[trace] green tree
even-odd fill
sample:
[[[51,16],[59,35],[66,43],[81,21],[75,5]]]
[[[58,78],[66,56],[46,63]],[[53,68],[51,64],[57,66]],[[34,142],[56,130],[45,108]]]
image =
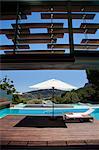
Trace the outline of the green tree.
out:
[[[6,75],[4,78],[0,80],[0,89],[4,90],[4,92],[5,90],[8,95],[11,94],[12,96],[12,102],[18,103],[16,102],[19,101],[19,98],[17,94],[13,94],[16,92],[16,89],[12,80],[10,80]]]
[[[86,70],[87,78],[90,84],[92,84],[94,91],[95,89],[94,99],[92,100],[99,102],[99,70]]]
[[[93,86],[89,86],[87,87],[81,88],[76,91],[81,102],[87,102],[93,100],[93,99],[95,95],[95,88],[94,90]]]
[[[90,83],[98,87],[99,89],[99,70],[86,70],[87,78],[89,82]]]
[[[0,79],[0,89],[4,90],[8,93],[6,94],[14,94],[12,93],[16,92],[16,90],[14,86],[13,81],[8,78],[6,77],[8,76],[4,77],[1,81]]]
[[[60,104],[64,103],[64,99],[63,98],[59,96],[55,96],[54,101],[54,103]]]
[[[79,98],[76,92],[73,90],[74,91],[66,92],[66,93],[64,97],[63,96],[64,100],[64,103],[75,103],[79,101]]]

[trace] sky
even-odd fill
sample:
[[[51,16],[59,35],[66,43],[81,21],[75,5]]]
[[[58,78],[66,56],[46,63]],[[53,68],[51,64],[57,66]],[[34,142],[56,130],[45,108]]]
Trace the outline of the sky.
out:
[[[25,71],[1,71],[0,74],[0,78],[2,78],[7,75],[8,77],[9,78],[14,81],[14,84],[17,90],[17,91],[22,92],[30,91],[29,86],[42,82],[46,80],[53,79],[57,79],[70,84],[79,88],[79,87],[83,87],[88,81],[87,79],[85,70],[78,70],[80,71],[74,70],[56,70],[58,71],[52,70],[41,70],[27,71],[23,70]],[[47,22],[51,23],[51,20],[49,19],[44,20],[46,19],[41,20],[40,13],[32,13],[32,15],[27,17],[29,18],[26,20],[21,20],[20,23],[30,22],[39,23],[47,23]],[[31,50],[35,50],[39,49],[46,50],[47,48],[47,44],[30,44],[30,48]],[[12,28],[11,24],[16,22],[14,21],[0,21],[0,28],[4,29],[7,28]],[[11,40],[8,40],[6,36],[4,35],[0,35],[0,45],[5,45],[13,44]],[[83,23],[92,23],[93,21],[93,20],[73,20],[73,27],[80,27],[80,24]],[[79,44],[80,43],[82,39],[86,38],[86,35],[79,34],[74,34],[74,42],[75,44]],[[68,43],[68,34],[64,34],[64,38],[62,39],[58,39],[57,42],[58,44],[62,43],[60,44]],[[47,29],[30,29],[30,32],[33,33],[47,33]],[[67,24],[67,20],[61,19],[54,19],[53,22],[57,22],[64,23],[64,27],[67,27],[68,23]],[[98,30],[95,35],[91,35],[87,34],[87,38],[99,38],[99,30]],[[99,15],[97,12],[94,20],[94,23],[99,23]],[[69,53],[69,49],[64,52]],[[5,53],[2,51],[0,51],[0,53]]]
[[[80,71],[74,70],[75,71],[69,70],[54,70],[56,71],[52,70],[40,70],[36,71],[38,70],[30,71],[32,70],[28,71],[24,70],[25,71],[2,71],[1,74],[1,78],[5,77],[7,75],[8,78],[14,81],[14,84],[18,92],[23,92],[30,91],[32,90],[28,87],[38,83],[51,79],[55,79],[60,80],[64,82],[72,85],[77,87],[78,88],[82,87],[86,84],[84,83],[88,83],[87,77],[86,76],[86,72],[84,70]]]

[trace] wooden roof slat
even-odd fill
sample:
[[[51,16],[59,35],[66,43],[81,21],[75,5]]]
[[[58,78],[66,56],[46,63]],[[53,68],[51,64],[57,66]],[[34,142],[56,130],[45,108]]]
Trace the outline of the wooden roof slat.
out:
[[[96,14],[90,14],[80,13],[78,14],[74,14],[70,15],[72,16],[72,19],[94,19],[95,15]],[[66,13],[53,13],[53,19],[68,19],[68,14]],[[41,19],[51,19],[51,13],[41,13]]]
[[[53,28],[62,28],[63,27],[63,23],[21,23],[19,25],[22,29],[31,28],[50,28],[52,25],[53,24]],[[13,28],[15,28],[15,24],[12,24]]]
[[[89,28],[94,29],[92,28],[99,29],[99,23],[81,23],[80,28]]]
[[[77,51],[79,50],[75,50],[74,53],[75,56],[79,56],[88,57],[95,57],[93,56],[98,57],[99,57],[99,51],[89,50],[90,51],[84,50],[83,51],[81,50]]]
[[[0,2],[2,7],[1,6],[1,10],[0,11],[1,11],[1,15],[16,15],[17,6],[17,2],[18,2],[20,1],[5,1],[7,0]],[[21,9],[20,10],[23,15],[25,14],[26,15],[31,15],[31,12],[28,10],[27,12],[28,4],[27,7],[24,7],[24,3],[21,5],[20,3],[19,6]],[[21,1],[19,2],[21,3]]]
[[[21,12],[25,14],[28,14],[32,12],[50,12],[50,9],[52,5],[53,7],[55,12],[66,12],[68,8],[68,6],[67,8],[68,3],[67,1],[63,2],[65,1],[41,1],[43,2],[35,1],[20,1],[20,4]],[[75,1],[73,2],[72,0],[71,5],[71,11],[78,12],[82,11],[87,12],[99,12],[99,2],[97,1],[93,2],[95,1],[81,1],[77,2],[79,1]],[[14,1],[2,1],[1,4],[2,5],[1,10],[1,14],[5,13],[7,14],[11,13],[9,14],[13,14],[15,13],[16,15],[16,11],[17,1],[13,2]]]
[[[89,28],[84,28],[86,29],[80,28],[73,28],[73,32],[76,33],[82,33],[95,34],[97,30],[96,28],[91,28],[93,29]],[[52,33],[68,33],[68,28],[54,28]],[[0,29],[0,34],[14,34],[15,32],[15,30],[13,29]],[[29,28],[25,29],[21,29],[19,30],[21,34],[29,34],[30,32]],[[48,33],[51,33],[51,28],[48,28]]]
[[[11,10],[7,11],[7,9],[2,11],[1,9],[1,16],[5,16],[10,15],[8,16],[15,15],[16,17],[16,10],[13,10],[9,11]],[[27,9],[28,10],[24,9],[26,10],[19,11],[21,12],[21,17],[23,14],[24,19],[25,17],[24,16],[28,17],[27,16],[27,15],[31,15],[33,13],[31,11]]]
[[[16,54],[51,54],[49,53],[58,54],[62,54],[66,51],[64,50],[29,50],[27,51],[16,51]],[[4,51],[6,55],[7,54],[13,54],[13,51]]]
[[[96,33],[97,29],[92,29],[88,28],[82,29],[84,28],[73,28],[73,33],[80,33],[81,35],[81,33],[94,34]],[[54,28],[52,32],[50,27],[49,29],[48,27],[48,33],[69,33],[68,28]]]
[[[50,43],[53,41],[51,39],[19,39],[18,42],[20,44],[35,44],[46,43]],[[54,44],[55,42],[56,44],[57,39],[53,39]]]
[[[0,29],[0,34],[15,34],[15,29]],[[18,31],[22,34],[29,34],[30,32],[30,30],[28,29],[21,29]]]
[[[0,50],[11,50],[12,49],[13,50],[14,49],[14,45],[0,45]],[[17,45],[18,49],[29,49],[29,45]]]
[[[91,45],[81,44],[83,45],[79,44],[74,44],[74,48],[77,49],[83,49],[81,50],[85,49],[90,50],[91,49],[95,49],[96,50],[99,46],[99,45]],[[69,44],[53,44],[53,48],[55,49],[60,48],[65,49],[63,48],[69,49],[70,48]],[[51,48],[52,46],[52,44],[48,44],[48,48]]]
[[[0,16],[0,20],[16,20],[17,16],[16,18],[16,15],[10,14],[12,15],[7,14],[6,15],[2,15]],[[21,19],[27,19],[27,16],[25,15],[21,15]]]
[[[8,55],[0,55],[2,59],[1,58],[1,63],[7,63],[5,62],[12,63],[18,63],[22,62],[26,63],[27,62],[32,62],[30,61],[35,62],[41,62],[39,61],[43,62],[50,61],[50,62],[55,61],[57,62],[58,59],[58,61],[61,60],[59,61],[64,62],[64,59],[66,62],[66,60],[70,62],[71,62],[71,59],[72,57],[74,62],[74,57],[69,54],[65,55],[66,54],[59,55],[61,54],[56,54],[50,53],[52,54],[44,54],[46,55],[42,54],[22,54]]]
[[[48,33],[38,33],[36,34],[24,34],[18,35],[20,39],[51,39],[52,34]],[[53,38],[63,38],[64,34],[63,33],[59,33],[57,34],[53,34]],[[6,38],[13,39],[14,37],[14,35],[10,34],[5,35],[8,37]]]
[[[99,44],[99,39],[82,39],[81,43],[85,43],[92,44]]]
[[[38,5],[32,6],[28,8],[28,13],[31,12],[51,12],[51,7],[53,6],[54,12],[67,12],[68,10],[66,6],[68,5],[64,5],[60,4],[58,7],[57,3],[55,7],[55,5],[52,5],[46,6],[48,5],[42,6]],[[74,12],[84,12],[82,11],[87,12],[99,12],[99,6],[98,5],[96,6],[97,5],[93,6],[95,5],[91,6],[82,6],[81,4],[79,5],[71,6],[71,11]]]
[[[79,50],[75,50],[74,53],[75,56],[79,56],[82,57],[80,56],[87,57],[96,57],[94,56],[99,57],[99,51],[92,51],[82,50],[84,51],[81,50],[77,51]],[[30,53],[28,53],[28,56],[31,57],[33,56],[35,60],[37,58],[35,57],[40,58],[39,51],[41,55],[41,59],[42,59],[43,55],[43,51],[44,53],[47,52],[53,52],[49,50],[31,50],[30,50],[28,51],[15,51],[18,52],[24,52],[22,53],[27,52],[25,53],[29,52],[33,52],[34,53],[31,53],[35,55],[30,55]],[[64,56],[70,56],[70,54],[62,53],[62,55],[57,55],[57,54],[55,55],[59,57]],[[6,58],[6,59],[10,60],[11,57],[10,56],[6,57],[6,56],[1,54],[2,58]],[[53,50],[55,52],[65,52],[65,50],[55,50],[57,51]],[[14,51],[5,51],[5,53],[9,53]],[[26,55],[24,53],[24,59],[27,59]],[[15,57],[19,56],[17,55],[17,53]],[[47,55],[46,53],[46,55],[50,57],[50,55]],[[41,52],[41,51],[42,51],[42,55]],[[54,53],[49,53],[52,54]],[[37,53],[38,51],[38,55]],[[21,53],[20,55],[22,55]]]
[[[68,0],[61,0],[63,1],[59,0],[61,1],[57,0],[55,1],[51,0],[52,1],[48,0],[39,0],[35,1],[33,3],[33,0],[30,4],[30,2],[23,3],[25,2],[21,3],[22,4],[24,5],[24,3],[26,7],[26,5],[30,6],[34,6],[39,4],[41,6],[46,6],[46,7],[54,5],[52,6],[66,6],[68,4]],[[81,6],[85,7],[86,5],[89,6],[99,6],[99,1],[95,1],[95,2],[91,0],[90,0],[90,4],[89,1],[83,0],[78,0],[80,1],[75,0],[71,0],[72,7],[73,6]],[[40,3],[41,4],[38,3],[39,1]],[[56,2],[57,1],[57,4]]]

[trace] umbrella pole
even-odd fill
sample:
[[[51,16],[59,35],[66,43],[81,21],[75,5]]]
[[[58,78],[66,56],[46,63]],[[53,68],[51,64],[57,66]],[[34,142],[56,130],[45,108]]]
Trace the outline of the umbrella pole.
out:
[[[54,87],[52,87],[53,91],[52,92],[52,101],[53,103],[52,106],[53,104],[52,109],[52,117],[54,120]]]

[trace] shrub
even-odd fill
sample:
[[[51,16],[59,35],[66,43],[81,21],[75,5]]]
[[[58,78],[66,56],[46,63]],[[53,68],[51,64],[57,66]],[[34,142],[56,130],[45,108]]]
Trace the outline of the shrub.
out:
[[[27,104],[42,104],[42,100],[35,99],[33,100],[29,100],[28,99]]]

